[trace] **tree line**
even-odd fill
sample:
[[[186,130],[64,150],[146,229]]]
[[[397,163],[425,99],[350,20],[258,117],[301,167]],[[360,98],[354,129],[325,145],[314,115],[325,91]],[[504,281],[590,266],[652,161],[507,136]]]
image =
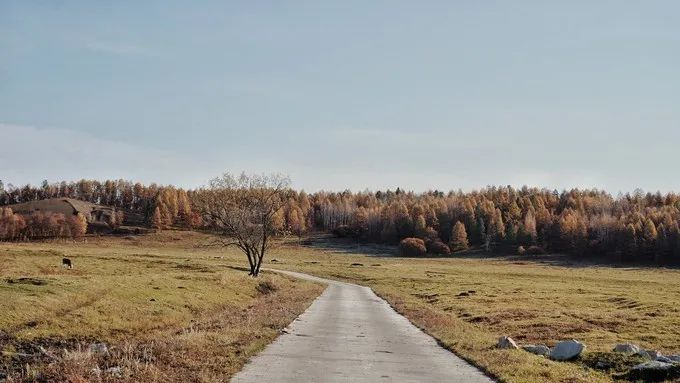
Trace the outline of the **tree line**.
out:
[[[38,200],[57,198],[72,198],[102,205],[111,206],[123,211],[126,220],[133,224],[145,224],[160,228],[172,226],[184,226],[189,227],[197,225],[199,221],[198,215],[191,210],[189,192],[180,188],[155,184],[145,185],[124,180],[112,180],[100,181],[83,179],[75,182],[59,182],[51,183],[45,180],[38,186],[26,185],[22,186],[4,185],[0,179],[0,207],[15,204]]]
[[[40,238],[48,238],[59,237],[76,238],[85,234],[87,230],[87,223],[86,219],[83,215],[79,214],[68,217],[61,213],[50,213],[36,212],[27,217],[14,213],[11,208],[3,207],[0,210],[0,240],[20,240]]]
[[[417,194],[400,190],[353,193],[349,191],[338,193],[321,192],[309,195],[303,192],[295,193],[283,210],[284,226],[323,231],[371,242],[397,244],[408,237],[421,240],[429,253],[442,254],[464,250],[471,246],[491,251],[530,253],[554,252],[569,253],[586,258],[606,256],[625,262],[654,262],[660,264],[680,264],[680,196],[674,193],[644,193],[639,191],[615,197],[601,190],[572,190],[559,192],[555,190],[524,187],[519,189],[508,187],[492,187],[465,193],[461,191],[445,193],[438,191]]]
[[[398,245],[404,239],[411,238],[421,240],[427,252],[439,254],[461,251],[471,247],[492,251],[531,253],[552,252],[567,253],[586,258],[607,256],[623,262],[654,262],[660,264],[680,264],[680,196],[674,193],[644,193],[640,190],[616,196],[596,189],[558,191],[542,188],[495,186],[469,192],[463,191],[414,193],[401,190],[370,192],[320,192],[309,194],[303,191],[288,190],[282,196],[282,206],[272,217],[272,226],[278,234],[304,235],[308,231],[330,232],[361,241]],[[77,182],[45,183],[39,187],[0,187],[0,206],[35,199],[58,197],[69,197],[143,213],[145,223],[161,229],[169,226],[200,227],[210,224],[204,212],[195,207],[207,189],[185,190],[170,186],[144,185],[121,180],[101,182],[82,180]]]

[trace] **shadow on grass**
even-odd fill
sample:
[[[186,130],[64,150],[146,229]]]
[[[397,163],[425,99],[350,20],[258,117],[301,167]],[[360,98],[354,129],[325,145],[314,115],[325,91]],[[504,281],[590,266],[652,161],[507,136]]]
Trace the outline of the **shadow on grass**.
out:
[[[337,238],[329,234],[327,235],[315,235],[307,238],[301,242],[302,246],[318,250],[351,255],[371,256],[380,257],[398,257],[397,248],[394,246],[379,244],[359,242],[355,240],[346,238]]]
[[[480,259],[505,261],[517,264],[528,264],[577,268],[610,267],[635,270],[668,268],[669,269],[679,269],[680,265],[670,265],[660,266],[652,263],[638,262],[621,262],[617,256],[606,255],[587,258],[558,253],[539,255],[522,255],[514,254],[509,250],[502,249],[497,252],[487,252],[479,248],[456,252],[449,255],[440,255],[430,254],[420,257],[407,257],[399,255],[397,246],[380,244],[358,242],[354,239],[338,238],[328,234],[319,234],[307,238],[301,242],[302,246],[314,249],[349,255],[360,255],[364,256],[398,258],[421,259]]]

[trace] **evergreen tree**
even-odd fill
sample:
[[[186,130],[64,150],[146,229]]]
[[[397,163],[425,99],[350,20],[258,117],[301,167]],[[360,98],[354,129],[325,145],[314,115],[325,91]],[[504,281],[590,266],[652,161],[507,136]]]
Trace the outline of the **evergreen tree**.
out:
[[[283,209],[279,209],[272,215],[271,220],[271,227],[274,232],[278,234],[284,233],[285,229],[286,221],[285,217],[285,213]]]
[[[177,194],[178,212],[178,217],[185,226],[189,225],[189,220],[192,212],[190,203],[187,192],[184,190],[180,189]]]
[[[425,239],[427,235],[427,226],[424,215],[418,215],[415,220],[415,233],[416,237],[423,239]]]
[[[634,259],[637,252],[637,245],[636,230],[634,224],[628,224],[625,228],[622,234],[622,238],[620,248],[622,261],[628,261]]]
[[[164,227],[162,213],[161,215],[161,210],[158,205],[156,207],[153,214],[152,223],[152,227],[156,229],[157,231],[161,231]]]
[[[505,227],[504,222],[502,216],[501,210],[497,208],[495,211],[494,216],[492,222],[493,232],[495,237],[500,240],[504,239],[505,235]]]
[[[452,231],[451,238],[450,247],[452,251],[459,251],[464,250],[468,248],[468,238],[465,226],[462,222],[456,221]]]
[[[529,208],[524,218],[523,230],[530,244],[536,244],[538,235],[537,230],[537,224],[533,208]]]
[[[578,218],[576,224],[573,241],[574,245],[574,251],[576,255],[580,256],[584,256],[586,252],[588,245],[588,234],[587,227],[583,219]]]
[[[680,228],[677,221],[672,221],[670,225],[667,229],[668,245],[669,251],[668,255],[668,259],[669,263],[676,264],[680,264]]]
[[[476,223],[475,227],[476,237],[476,241],[474,241],[478,244],[485,244],[487,236],[486,227],[483,217],[479,216]]]
[[[355,212],[352,218],[352,222],[351,226],[352,230],[356,233],[358,238],[362,238],[367,233],[368,229],[368,213],[367,209],[363,207],[359,207]]]
[[[513,221],[509,221],[506,226],[505,233],[505,241],[510,244],[516,244],[518,241],[519,231],[518,227]]]
[[[305,232],[306,228],[305,220],[302,213],[301,209],[296,206],[290,210],[288,222],[289,230],[300,239]]]
[[[384,222],[381,232],[380,237],[382,241],[389,244],[394,244],[399,242],[398,238],[397,233],[394,222],[392,220],[388,220],[385,224]]]
[[[500,210],[501,209],[496,209],[493,214],[486,235],[484,245],[487,252],[491,250],[492,244],[497,240],[502,240],[505,236],[505,228]]]
[[[161,203],[159,207],[162,220],[162,224],[163,228],[166,228],[172,226],[174,222],[173,216],[172,214],[165,203]]]
[[[655,226],[653,222],[650,218],[646,218],[642,231],[641,246],[641,250],[646,257],[652,258],[655,252],[656,248],[656,242],[658,233]]]
[[[655,253],[655,264],[662,264],[668,261],[671,250],[670,245],[669,236],[666,229],[664,224],[661,222],[657,228],[657,237]]]
[[[508,208],[507,215],[506,214],[507,219],[505,220],[510,221],[518,221],[521,217],[521,210],[518,205],[515,201],[513,201]]]

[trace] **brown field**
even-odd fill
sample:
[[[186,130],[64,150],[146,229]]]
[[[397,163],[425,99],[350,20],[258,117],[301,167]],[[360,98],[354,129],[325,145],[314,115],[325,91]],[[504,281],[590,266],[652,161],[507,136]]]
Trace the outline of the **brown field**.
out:
[[[294,270],[354,282],[371,287],[411,321],[435,337],[445,346],[502,381],[513,382],[606,382],[642,360],[637,357],[623,358],[610,352],[616,343],[631,342],[669,354],[680,354],[680,269],[632,268],[574,264],[565,266],[548,264],[527,258],[500,258],[460,257],[416,259],[368,256],[361,253],[386,254],[385,247],[344,247],[331,243],[312,248],[291,246],[279,249],[270,256],[277,259],[276,268]],[[510,335],[520,344],[544,343],[550,346],[561,340],[576,339],[587,344],[587,352],[576,362],[555,362],[521,351],[496,350],[493,346],[501,335]],[[612,361],[612,369],[594,370],[598,360]]]
[[[241,269],[245,257],[237,251],[202,247],[209,237],[188,232],[167,232],[137,238],[87,238],[85,243],[62,242],[27,244],[0,244],[0,291],[3,364],[18,381],[42,377],[66,376],[71,382],[114,379],[104,372],[95,374],[92,368],[122,367],[124,381],[222,381],[240,368],[247,358],[263,348],[319,294],[323,287],[265,272],[261,279],[250,278]],[[316,242],[314,246],[301,246],[292,241],[280,244],[268,254],[265,267],[300,271],[370,286],[410,320],[440,341],[443,345],[504,382],[608,382],[640,359],[615,357],[610,351],[617,342],[631,342],[667,353],[680,353],[680,269],[630,268],[573,264],[549,264],[533,258],[500,258],[460,257],[413,259],[388,256],[392,249],[385,247],[339,245],[334,242]],[[550,346],[562,339],[577,339],[587,344],[587,352],[575,362],[555,362],[521,351],[495,350],[494,345],[500,335],[510,335],[521,344],[544,343]],[[97,340],[113,345],[109,356],[99,356],[86,352],[87,345]],[[599,370],[593,367],[602,358],[613,362],[611,370]],[[63,255],[74,260],[74,271],[60,268]],[[55,359],[41,352],[41,344]]]
[[[107,381],[161,382],[211,382],[224,381],[274,338],[323,290],[322,286],[268,273],[257,279],[248,277],[244,271],[234,268],[242,265],[235,259],[221,260],[221,250],[199,246],[207,241],[205,236],[184,232],[166,232],[138,238],[103,238],[89,237],[78,243],[67,241],[47,243],[0,243],[0,373],[9,375],[8,381],[47,381],[90,382]],[[109,349],[108,356],[88,352],[89,344],[106,342]],[[73,260],[74,270],[61,267],[62,256]],[[120,372],[106,369],[120,367]]]

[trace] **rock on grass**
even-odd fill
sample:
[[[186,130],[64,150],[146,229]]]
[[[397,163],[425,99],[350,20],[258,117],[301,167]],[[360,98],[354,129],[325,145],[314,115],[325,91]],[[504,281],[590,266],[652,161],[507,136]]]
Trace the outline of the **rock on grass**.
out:
[[[530,353],[538,355],[546,356],[550,354],[550,348],[545,345],[523,345],[522,349]]]
[[[632,381],[656,382],[679,379],[680,377],[680,364],[674,364],[657,361],[650,361],[634,366],[630,371],[625,378]]]
[[[645,362],[645,358],[637,354],[627,354],[616,352],[589,352],[581,356],[580,360],[584,365],[597,370],[606,371],[611,374],[625,374],[633,367],[641,363]]]
[[[578,341],[574,340],[569,340],[560,342],[552,349],[550,354],[550,358],[554,360],[561,361],[571,360],[577,358],[585,348],[584,344]]]
[[[517,349],[519,348],[513,339],[507,336],[502,336],[504,337],[499,338],[496,347],[500,349]]]
[[[626,343],[615,345],[614,352],[628,354],[636,354],[643,350],[638,346],[634,344]]]

